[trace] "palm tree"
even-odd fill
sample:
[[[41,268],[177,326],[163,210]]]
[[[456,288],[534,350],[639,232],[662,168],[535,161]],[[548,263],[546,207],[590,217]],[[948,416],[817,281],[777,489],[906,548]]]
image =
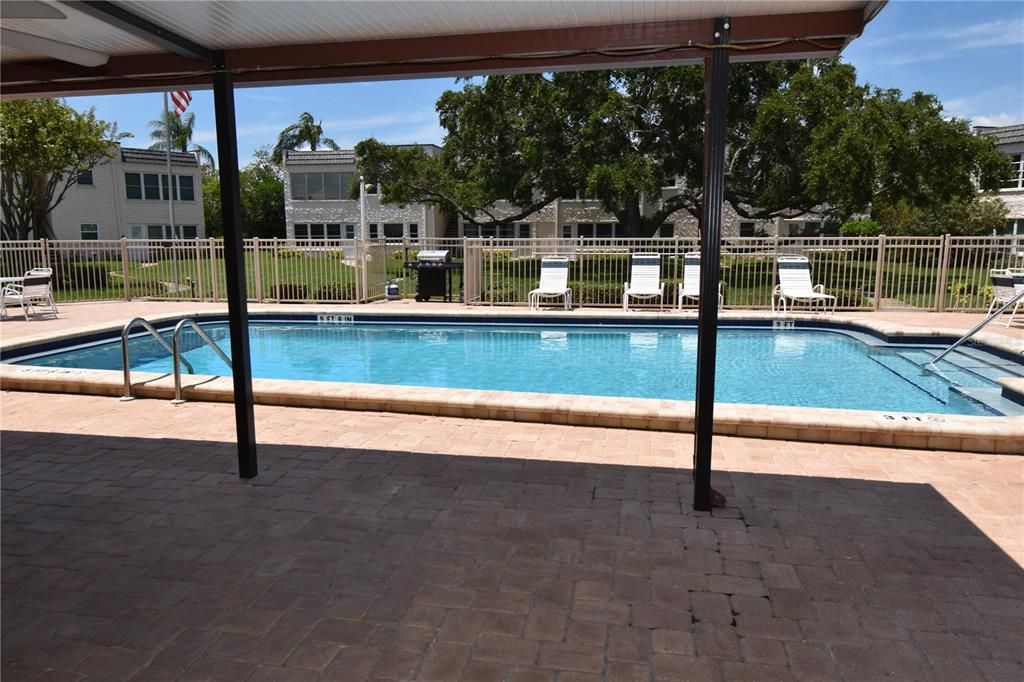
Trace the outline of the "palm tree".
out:
[[[320,146],[338,151],[339,147],[331,138],[323,136],[321,123],[317,123],[309,112],[305,112],[300,115],[298,122],[288,126],[279,135],[278,140],[273,152],[273,160],[280,165],[285,150],[293,150],[307,143],[314,152]]]
[[[197,144],[191,143],[195,124],[195,114],[191,112],[187,113],[180,117],[173,113],[167,111],[165,115],[170,127],[171,151],[189,152],[196,154],[201,164],[215,167],[214,158],[208,150]],[[150,137],[153,142],[148,149],[157,150],[166,150],[166,137],[165,118],[162,118],[148,122],[151,129]]]

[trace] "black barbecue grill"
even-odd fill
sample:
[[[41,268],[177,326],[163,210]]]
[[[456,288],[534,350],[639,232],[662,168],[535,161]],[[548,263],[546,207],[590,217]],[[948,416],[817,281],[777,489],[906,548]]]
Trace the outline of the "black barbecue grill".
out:
[[[416,301],[426,301],[435,296],[440,296],[445,302],[452,302],[453,298],[453,271],[461,269],[461,264],[452,262],[450,250],[420,250],[416,261],[405,261],[404,269],[417,271],[417,278]]]

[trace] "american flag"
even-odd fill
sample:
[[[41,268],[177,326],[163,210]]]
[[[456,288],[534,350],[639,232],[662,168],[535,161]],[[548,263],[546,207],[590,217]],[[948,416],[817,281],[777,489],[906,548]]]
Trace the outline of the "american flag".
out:
[[[190,91],[184,90],[179,91],[170,92],[170,95],[176,115],[179,117],[186,111],[192,98]]]

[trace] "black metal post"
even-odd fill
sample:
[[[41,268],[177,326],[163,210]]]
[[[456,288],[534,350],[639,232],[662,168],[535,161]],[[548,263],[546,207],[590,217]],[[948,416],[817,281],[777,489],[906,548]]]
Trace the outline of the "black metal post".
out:
[[[258,473],[248,328],[247,296],[242,228],[235,111],[232,75],[226,70],[223,50],[211,53],[222,215],[224,234],[224,250],[233,377],[239,475],[243,479],[254,478]]]
[[[701,271],[698,328],[694,455],[694,510],[711,510],[711,472],[718,314],[718,286],[720,275],[720,247],[724,182],[729,55],[727,47],[716,47],[705,61],[705,131],[703,199],[701,227]],[[713,45],[724,46],[729,43],[730,18],[715,19]]]

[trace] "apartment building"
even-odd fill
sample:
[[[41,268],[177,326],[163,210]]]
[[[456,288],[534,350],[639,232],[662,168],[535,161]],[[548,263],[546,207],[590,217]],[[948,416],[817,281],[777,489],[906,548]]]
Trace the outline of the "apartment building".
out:
[[[366,197],[367,235],[360,235],[361,215],[360,200],[351,198],[353,187],[359,183],[354,150],[323,150],[311,151],[294,150],[284,152],[286,234],[288,239],[349,239],[360,237],[416,240],[422,237],[445,237],[447,220],[443,212],[427,204],[417,203],[404,206],[383,203],[373,187]],[[421,145],[428,154],[438,155],[442,150],[435,145]]]
[[[999,191],[999,196],[1009,209],[1008,223],[1006,233],[1024,235],[1024,123],[1000,127],[976,127],[975,132],[980,135],[993,137],[999,151],[1007,156],[1012,168],[1012,175]]]
[[[79,176],[77,184],[71,186],[61,203],[52,211],[51,216],[55,237],[62,240],[106,240],[124,237],[132,239],[161,239],[205,237],[201,169],[195,156],[189,153],[171,152],[173,183],[168,184],[166,152],[118,146],[113,157]],[[173,191],[176,230],[171,230],[168,203],[168,193]]]
[[[416,239],[421,237],[572,238],[589,237],[606,238],[627,236],[614,215],[604,210],[600,201],[575,193],[558,198],[519,222],[499,226],[482,224],[490,221],[481,214],[474,222],[446,215],[439,209],[425,204],[415,203],[404,206],[383,203],[375,192],[366,196],[367,238]],[[285,207],[287,238],[292,239],[349,239],[360,235],[360,207],[358,199],[351,199],[353,183],[359,183],[354,150],[286,151],[285,160]],[[839,225],[813,213],[791,219],[749,220],[737,214],[729,204],[723,206],[723,235],[727,237],[838,235]],[[697,219],[681,209],[670,216],[655,236],[667,238],[697,236]],[[678,186],[662,188],[661,196],[646,203],[644,210],[654,212],[662,200],[678,192]],[[500,218],[517,213],[518,209],[503,201],[491,206],[491,213]],[[439,155],[442,149],[434,145],[421,145],[428,154]]]

